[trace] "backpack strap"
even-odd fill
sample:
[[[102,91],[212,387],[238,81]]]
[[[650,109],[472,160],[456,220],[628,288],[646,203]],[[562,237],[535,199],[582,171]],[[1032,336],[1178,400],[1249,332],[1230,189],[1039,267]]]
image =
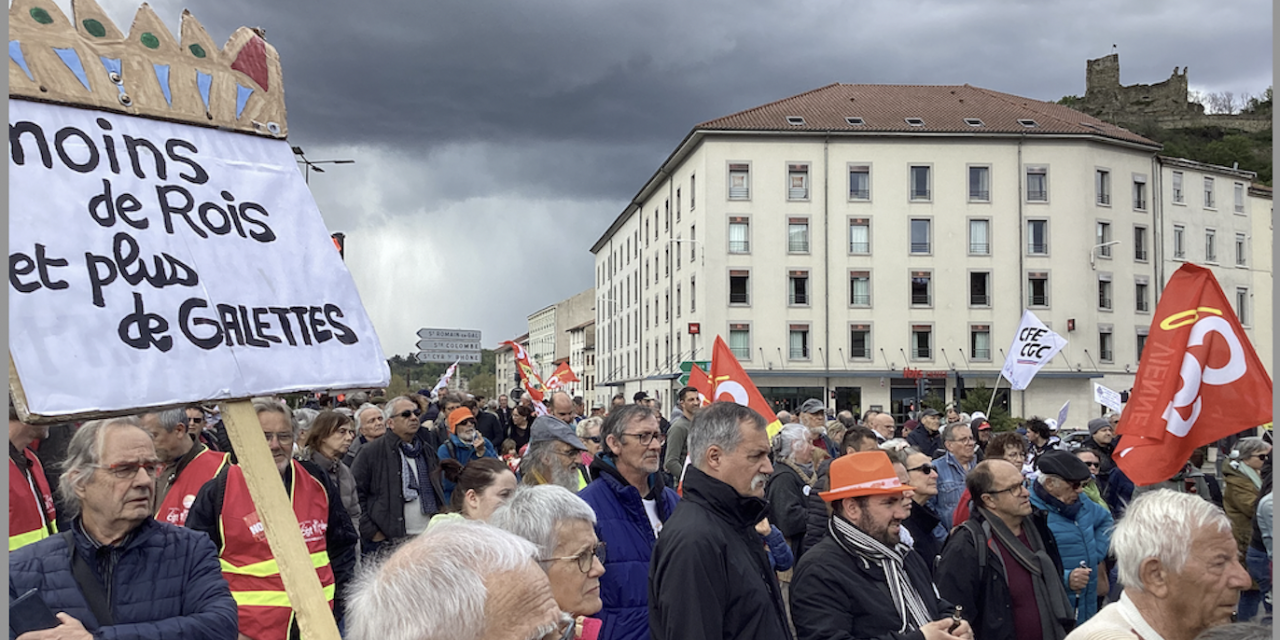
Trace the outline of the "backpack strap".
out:
[[[97,620],[100,626],[110,626],[114,624],[114,620],[104,587],[89,565],[87,560],[77,551],[77,546],[72,531],[67,531],[62,534],[68,546],[68,553],[74,577],[82,592],[91,611]]]

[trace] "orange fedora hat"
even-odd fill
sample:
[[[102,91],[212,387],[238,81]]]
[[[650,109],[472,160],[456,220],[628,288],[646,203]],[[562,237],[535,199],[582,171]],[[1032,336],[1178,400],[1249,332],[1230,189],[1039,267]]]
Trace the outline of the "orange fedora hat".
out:
[[[911,487],[902,485],[887,454],[882,451],[864,451],[845,455],[833,460],[830,466],[830,490],[819,494],[823,500],[829,502],[852,497],[901,493],[906,491]]]

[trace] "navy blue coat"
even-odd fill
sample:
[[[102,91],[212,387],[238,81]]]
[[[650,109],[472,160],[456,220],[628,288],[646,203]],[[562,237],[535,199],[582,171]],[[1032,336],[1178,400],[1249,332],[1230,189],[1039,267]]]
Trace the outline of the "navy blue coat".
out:
[[[600,592],[604,608],[596,615],[602,622],[599,638],[603,640],[645,640],[649,638],[648,588],[650,560],[656,541],[638,489],[619,479],[618,472],[605,458],[598,456],[591,465],[598,477],[578,494],[596,512],[595,534],[606,543],[606,572],[600,579]],[[654,473],[655,505],[659,520],[665,522],[671,515],[680,497],[675,491],[662,485]]]
[[[80,621],[95,637],[105,640],[235,640],[239,634],[236,604],[222,575],[216,549],[209,537],[201,533],[148,518],[124,545],[107,588],[115,625],[102,627],[93,614],[74,577],[65,536],[57,535],[23,547],[10,553],[9,585],[11,601],[35,587],[54,613],[65,612]],[[92,543],[78,533],[78,520],[72,527],[78,544],[77,551],[97,571]]]

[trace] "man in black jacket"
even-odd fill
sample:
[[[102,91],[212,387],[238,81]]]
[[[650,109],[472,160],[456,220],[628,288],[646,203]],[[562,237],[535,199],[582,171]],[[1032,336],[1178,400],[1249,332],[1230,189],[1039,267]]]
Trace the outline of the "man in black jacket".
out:
[[[684,475],[684,496],[658,538],[650,565],[649,600],[650,629],[653,640],[670,640],[679,638],[788,640],[792,637],[776,576],[765,553],[763,540],[753,527],[766,515],[767,505],[762,496],[773,467],[769,460],[769,439],[764,418],[748,407],[719,401],[699,412],[690,429],[689,446],[692,463]]]
[[[916,640],[973,639],[968,623],[951,619],[955,607],[938,597],[923,558],[899,540],[900,525],[911,509],[911,487],[900,482],[906,468],[896,470],[885,451],[869,451],[849,454],[833,461],[830,471],[832,489],[821,493],[821,498],[831,504],[833,512],[828,522],[829,534],[799,561],[792,584],[791,608],[798,639],[909,638]]]
[[[1074,625],[1074,613],[1063,584],[1063,568],[1056,544],[1043,513],[1034,513],[1020,468],[1003,459],[988,459],[975,467],[965,479],[974,507],[970,519],[955,529],[945,544],[934,576],[940,596],[963,607],[963,613],[982,640],[1015,640],[1023,638],[1062,640]]]

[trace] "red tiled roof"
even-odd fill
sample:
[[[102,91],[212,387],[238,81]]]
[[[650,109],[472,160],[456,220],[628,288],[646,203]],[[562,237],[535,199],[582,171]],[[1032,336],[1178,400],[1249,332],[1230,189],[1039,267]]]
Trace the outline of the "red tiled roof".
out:
[[[947,86],[845,84],[835,83],[817,89],[700,124],[695,130],[812,131],[960,134],[1094,135],[1156,147],[1159,143],[1065,106],[966,85]],[[973,126],[965,122],[966,117],[980,119],[983,126]],[[922,126],[911,126],[906,118],[920,118]],[[845,118],[861,118],[865,125],[850,124]],[[788,117],[803,117],[803,124],[788,123]],[[1023,119],[1034,120],[1037,126],[1028,127],[1018,122]]]

